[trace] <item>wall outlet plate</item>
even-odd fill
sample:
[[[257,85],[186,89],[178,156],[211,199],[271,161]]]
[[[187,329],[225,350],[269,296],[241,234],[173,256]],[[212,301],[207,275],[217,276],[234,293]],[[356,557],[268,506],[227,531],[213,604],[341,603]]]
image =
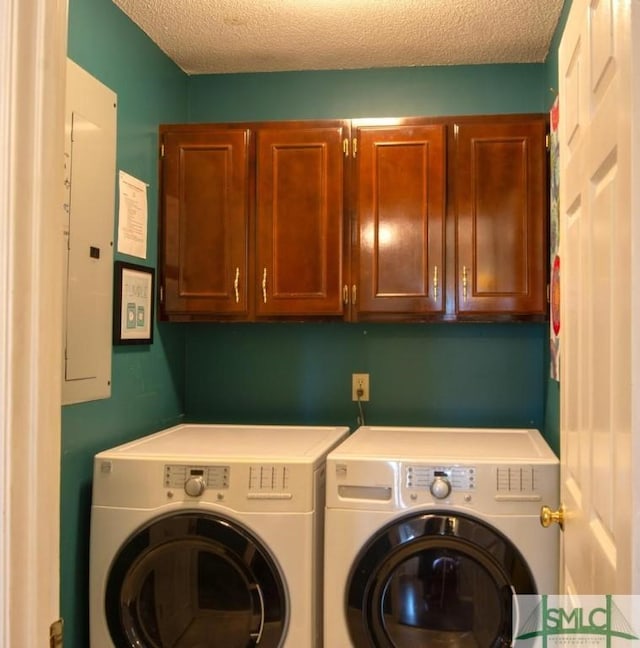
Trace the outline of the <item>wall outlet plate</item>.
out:
[[[359,400],[363,402],[370,400],[369,382],[369,373],[354,373],[352,376],[352,400],[357,401]],[[361,393],[359,396],[359,389]]]

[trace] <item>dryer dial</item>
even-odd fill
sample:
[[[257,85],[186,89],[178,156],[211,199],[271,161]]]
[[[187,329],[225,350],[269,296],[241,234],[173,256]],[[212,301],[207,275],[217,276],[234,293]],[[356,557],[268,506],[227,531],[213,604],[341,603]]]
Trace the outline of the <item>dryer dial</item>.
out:
[[[206,485],[204,480],[202,476],[190,476],[186,481],[184,485],[184,489],[187,495],[192,497],[196,497],[200,496],[204,492]]]
[[[450,495],[451,491],[451,484],[448,479],[444,476],[438,475],[434,479],[430,486],[430,491],[433,496],[437,499],[444,499]]]

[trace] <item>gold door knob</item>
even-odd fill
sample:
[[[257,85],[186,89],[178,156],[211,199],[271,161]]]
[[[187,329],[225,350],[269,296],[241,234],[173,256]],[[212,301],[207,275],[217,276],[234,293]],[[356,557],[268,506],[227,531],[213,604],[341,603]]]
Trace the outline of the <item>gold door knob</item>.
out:
[[[540,514],[540,523],[546,529],[556,522],[562,530],[564,527],[565,513],[563,505],[556,511],[552,511],[550,507],[546,505],[541,507]]]

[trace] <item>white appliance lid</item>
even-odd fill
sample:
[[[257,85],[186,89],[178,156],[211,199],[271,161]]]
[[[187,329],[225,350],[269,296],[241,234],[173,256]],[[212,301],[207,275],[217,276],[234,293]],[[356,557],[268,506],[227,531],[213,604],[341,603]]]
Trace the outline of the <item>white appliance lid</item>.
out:
[[[173,461],[191,459],[202,462],[208,459],[277,460],[308,462],[324,455],[349,432],[349,427],[310,426],[230,425],[184,424],[169,428],[99,453],[97,457],[156,458],[165,457]]]
[[[510,461],[543,462],[557,463],[557,458],[539,432],[534,429],[464,428],[449,428],[362,426],[330,454],[330,458],[339,459],[371,458],[380,460],[425,461],[433,462],[452,461]]]

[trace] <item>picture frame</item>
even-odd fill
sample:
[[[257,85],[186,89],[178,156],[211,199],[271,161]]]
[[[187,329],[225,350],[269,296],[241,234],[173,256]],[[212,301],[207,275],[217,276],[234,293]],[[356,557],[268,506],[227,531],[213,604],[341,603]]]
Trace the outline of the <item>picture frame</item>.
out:
[[[155,268],[153,268],[117,260],[114,265],[114,300],[113,323],[113,345],[140,345],[153,343],[153,329],[155,298]]]

